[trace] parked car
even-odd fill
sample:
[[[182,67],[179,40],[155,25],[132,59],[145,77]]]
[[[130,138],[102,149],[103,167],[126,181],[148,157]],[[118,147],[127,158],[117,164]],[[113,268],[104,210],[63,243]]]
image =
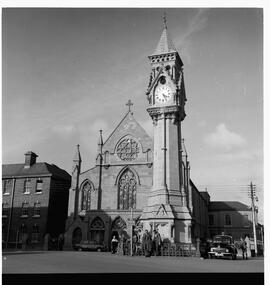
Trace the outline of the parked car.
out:
[[[228,235],[216,235],[213,239],[213,241],[211,245],[210,246],[210,250],[208,253],[208,257],[211,258],[219,258],[228,257],[232,259],[233,260],[235,260],[237,256],[237,249],[233,243],[232,237]]]
[[[78,244],[76,244],[74,245],[74,249],[78,251],[106,251],[107,249],[104,243],[99,243],[95,241],[83,241]]]

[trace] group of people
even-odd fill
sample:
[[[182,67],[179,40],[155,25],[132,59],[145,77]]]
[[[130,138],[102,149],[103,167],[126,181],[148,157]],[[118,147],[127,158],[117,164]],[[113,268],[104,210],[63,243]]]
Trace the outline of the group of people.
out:
[[[139,255],[139,251],[143,252],[145,256],[145,257],[149,257],[152,255],[159,256],[161,252],[162,240],[157,228],[153,231],[153,235],[150,234],[148,230],[145,230],[144,234],[142,236],[138,234],[134,234],[132,238],[132,255]],[[118,240],[115,235],[114,235],[111,241],[111,253],[114,254],[118,252],[119,252],[119,248],[123,248],[123,240],[122,238],[119,242]]]
[[[145,257],[151,257],[152,254],[156,256],[159,256],[160,254],[162,244],[162,240],[160,235],[157,229],[153,231],[153,236],[147,231],[149,230],[145,230],[145,233],[143,234],[142,241],[142,246],[144,253]]]

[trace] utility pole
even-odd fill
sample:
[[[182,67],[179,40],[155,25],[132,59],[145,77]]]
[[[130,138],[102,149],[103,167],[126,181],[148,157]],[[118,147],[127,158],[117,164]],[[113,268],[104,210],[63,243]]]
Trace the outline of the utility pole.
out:
[[[98,193],[98,210],[102,209],[101,208],[102,193],[102,189],[101,185],[102,181],[102,172],[103,156],[103,145],[102,130],[100,130],[100,136],[98,144],[99,148],[99,155],[100,159],[99,164],[99,176]]]
[[[250,184],[250,194],[252,209],[252,214],[253,230],[254,241],[255,251],[255,256],[257,256],[257,245],[256,228],[255,213],[255,209],[254,198],[257,198],[255,194],[255,185],[252,184],[252,181]]]
[[[133,206],[132,204],[130,211],[131,209],[131,233],[130,237],[131,235],[130,242],[130,255],[133,256]]]

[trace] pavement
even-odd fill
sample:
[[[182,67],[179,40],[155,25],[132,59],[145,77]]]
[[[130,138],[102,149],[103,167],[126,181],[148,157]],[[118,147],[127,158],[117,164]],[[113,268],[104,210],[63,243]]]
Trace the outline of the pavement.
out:
[[[204,273],[209,272],[224,273],[228,272],[247,273],[253,272],[264,273],[264,259],[260,257],[243,260],[238,257],[237,260],[215,259],[204,259],[196,257],[169,257],[161,256],[157,257],[153,256],[149,258],[142,256],[125,256],[113,255],[108,252],[88,252],[66,251],[12,251],[12,252],[2,252],[2,273],[31,273],[37,273],[41,274],[46,273],[139,273],[151,273],[155,272],[160,273],[170,273],[172,272],[179,273],[183,272],[188,273],[193,272]]]

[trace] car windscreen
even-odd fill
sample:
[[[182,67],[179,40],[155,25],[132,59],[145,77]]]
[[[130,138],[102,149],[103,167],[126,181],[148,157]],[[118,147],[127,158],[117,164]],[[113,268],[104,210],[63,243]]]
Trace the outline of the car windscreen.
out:
[[[218,246],[222,247],[226,247],[228,244],[228,243],[214,242],[213,245],[214,247],[218,247]]]
[[[231,243],[231,239],[228,237],[217,237],[214,239],[214,243],[223,243],[230,244]]]

